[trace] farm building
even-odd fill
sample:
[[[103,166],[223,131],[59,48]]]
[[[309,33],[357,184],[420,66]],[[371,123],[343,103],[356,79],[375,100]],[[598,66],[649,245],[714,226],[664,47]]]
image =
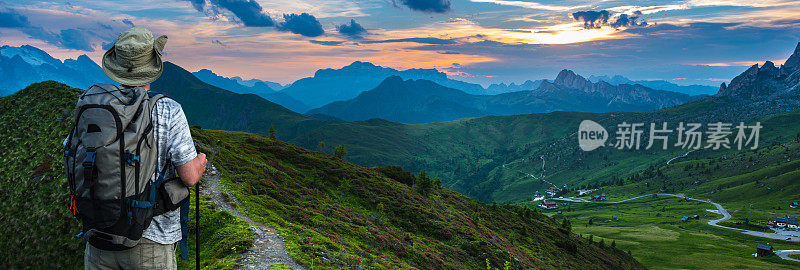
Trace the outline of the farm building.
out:
[[[551,201],[544,201],[538,206],[544,209],[554,209],[558,208],[558,206],[557,202]]]
[[[765,257],[773,255],[773,247],[768,243],[766,244],[758,244],[757,246],[756,257]]]

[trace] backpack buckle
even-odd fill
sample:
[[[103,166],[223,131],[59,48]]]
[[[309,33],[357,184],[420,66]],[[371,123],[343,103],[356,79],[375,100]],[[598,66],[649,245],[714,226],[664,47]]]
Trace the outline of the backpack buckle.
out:
[[[84,168],[87,168],[94,167],[95,161],[96,153],[93,148],[89,150],[87,150],[86,155],[82,163]]]
[[[139,155],[135,155],[127,151],[126,152],[125,154],[126,158],[126,162],[129,166],[133,166],[138,165],[140,161],[140,157]]]

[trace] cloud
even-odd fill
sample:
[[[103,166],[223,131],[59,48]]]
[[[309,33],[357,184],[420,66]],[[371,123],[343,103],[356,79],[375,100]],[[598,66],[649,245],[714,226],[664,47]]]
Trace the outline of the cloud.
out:
[[[89,31],[81,29],[64,29],[57,33],[50,32],[39,26],[32,25],[26,16],[13,9],[0,10],[0,27],[11,28],[16,28],[33,38],[42,40],[59,47],[70,49],[81,50],[90,52],[94,51],[91,41],[93,34]],[[109,27],[101,24],[100,27]]]
[[[185,1],[190,2],[195,9],[202,12],[204,10],[205,4],[205,0],[187,0]]]
[[[370,44],[375,43],[391,43],[408,42],[424,44],[439,45],[445,45],[456,44],[455,40],[449,39],[444,39],[429,37],[424,38],[404,38],[396,39],[376,40],[372,40],[362,41],[362,43]]]
[[[8,9],[4,10],[0,10],[0,27],[14,28],[27,26],[29,23],[28,19],[25,15],[17,14],[14,10]]]
[[[392,0],[397,1],[413,10],[425,12],[438,13],[443,13],[447,12],[451,10],[451,4],[450,0]],[[396,6],[398,2],[394,2]]]
[[[224,43],[219,40],[212,40],[211,44],[217,45],[221,47],[227,47],[227,44]]]
[[[615,28],[625,27],[629,27],[646,26],[649,24],[645,21],[637,22],[642,13],[639,11],[635,11],[633,15],[624,14],[620,14],[616,21],[609,25]]]
[[[135,27],[135,25],[131,20],[127,19],[123,19],[122,22],[123,23],[128,26],[131,27]]]
[[[327,41],[313,40],[309,40],[310,43],[327,46],[338,46],[345,42],[343,41]]]
[[[531,9],[543,10],[554,11],[561,11],[588,7],[588,5],[574,6],[562,6],[548,5],[535,2],[520,1],[506,0],[469,0],[472,2],[491,3],[499,5],[503,5],[521,7]]]
[[[599,11],[582,11],[571,13],[575,21],[583,22],[585,29],[595,29],[600,28],[603,26],[609,26],[614,28],[629,27],[648,26],[647,22],[639,20],[643,13],[640,11],[633,11],[631,15],[623,13],[616,16],[616,20],[612,21],[612,18],[615,17],[612,13],[606,10]]]
[[[298,34],[309,37],[316,37],[324,34],[324,30],[321,24],[314,16],[307,13],[303,13],[301,14],[285,14],[283,15],[285,22],[279,24],[278,29],[282,31],[289,31],[293,33]]]
[[[92,52],[94,50],[92,46],[91,39],[92,38],[87,31],[75,29],[65,29],[60,31],[60,42],[63,47]]]
[[[595,28],[599,28],[608,22],[611,13],[605,10],[599,11],[581,11],[572,13],[574,20],[579,21],[584,23],[584,28],[588,29]]]
[[[352,18],[349,24],[343,24],[337,27],[339,33],[354,38],[362,38],[362,35],[367,34],[367,30],[364,28],[353,19]]]
[[[252,27],[268,27],[275,26],[275,22],[268,14],[264,13],[261,5],[254,0],[210,0],[207,2],[204,0],[184,0],[191,3],[196,10],[213,14],[217,14],[221,13],[218,9],[223,9],[232,13],[235,19],[242,22],[245,26]]]

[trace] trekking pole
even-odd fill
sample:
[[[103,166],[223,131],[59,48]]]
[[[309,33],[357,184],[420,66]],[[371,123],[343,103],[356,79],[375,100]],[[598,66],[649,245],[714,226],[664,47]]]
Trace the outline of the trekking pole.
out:
[[[196,229],[197,231],[195,235],[196,249],[195,253],[196,261],[196,269],[199,270],[200,268],[200,252],[199,248],[200,238],[200,230],[199,226],[200,212],[200,198],[199,200],[200,195],[199,184],[195,185],[196,199],[195,197],[196,213],[195,219],[196,223]]]

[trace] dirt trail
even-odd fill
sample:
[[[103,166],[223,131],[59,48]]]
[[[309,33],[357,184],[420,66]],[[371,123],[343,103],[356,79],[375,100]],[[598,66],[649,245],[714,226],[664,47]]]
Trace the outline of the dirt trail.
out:
[[[219,172],[213,165],[209,163],[208,168],[204,176],[204,187],[202,191],[202,195],[210,197],[215,204],[217,210],[224,210],[244,220],[252,225],[249,229],[253,232],[254,244],[250,250],[243,254],[242,258],[236,262],[240,265],[238,269],[267,269],[274,264],[281,264],[298,269],[306,269],[297,264],[290,256],[285,243],[282,238],[275,229],[254,221],[238,210],[243,209],[242,204],[220,183],[219,176]]]

